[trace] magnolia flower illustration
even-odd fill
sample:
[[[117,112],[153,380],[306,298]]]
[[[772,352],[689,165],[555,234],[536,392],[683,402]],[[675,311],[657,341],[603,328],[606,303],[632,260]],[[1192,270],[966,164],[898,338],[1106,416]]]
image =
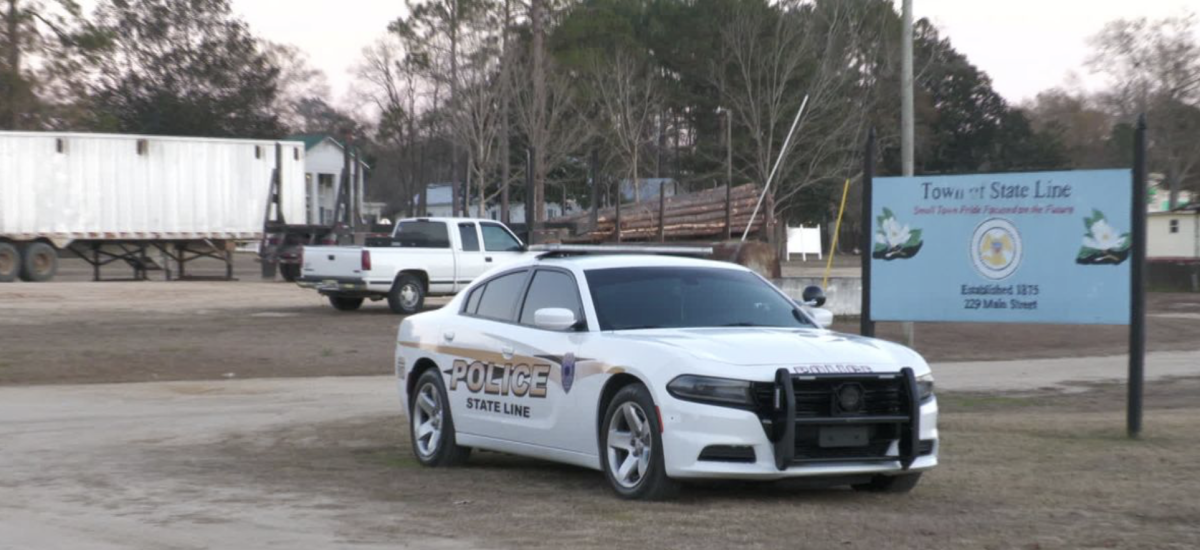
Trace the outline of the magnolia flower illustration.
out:
[[[919,251],[923,243],[921,239],[921,230],[912,228],[896,219],[894,214],[889,208],[884,208],[882,216],[877,216],[877,229],[874,236],[876,244],[872,254],[873,258],[885,260],[906,259],[915,256]]]
[[[1128,258],[1130,252],[1131,240],[1129,233],[1121,233],[1107,221],[1104,214],[1098,210],[1093,210],[1092,216],[1084,218],[1084,224],[1087,231],[1082,240],[1082,246],[1076,259],[1077,263],[1085,265],[1116,265],[1122,263]]]

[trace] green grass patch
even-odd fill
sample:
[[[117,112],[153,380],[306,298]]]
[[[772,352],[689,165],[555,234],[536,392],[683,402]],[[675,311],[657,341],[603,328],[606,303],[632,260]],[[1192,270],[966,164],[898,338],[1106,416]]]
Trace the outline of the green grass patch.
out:
[[[1039,397],[1029,396],[1023,397],[973,394],[941,393],[937,397],[940,410],[952,412],[957,411],[970,411],[1008,409],[1021,409],[1040,405]]]

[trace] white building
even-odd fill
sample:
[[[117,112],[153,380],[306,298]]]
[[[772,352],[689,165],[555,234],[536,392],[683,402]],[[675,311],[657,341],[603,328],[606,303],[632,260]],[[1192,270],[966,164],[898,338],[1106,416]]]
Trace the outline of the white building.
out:
[[[307,224],[327,224],[332,222],[338,189],[344,167],[344,147],[339,141],[327,134],[304,134],[289,136],[286,140],[303,142],[305,146],[306,200]],[[368,166],[364,161],[359,160],[359,176],[352,187],[351,203],[363,204],[364,183]],[[299,223],[289,219],[288,223]]]
[[[1200,259],[1200,206],[1164,212],[1150,212],[1147,217],[1147,257],[1151,259]]]

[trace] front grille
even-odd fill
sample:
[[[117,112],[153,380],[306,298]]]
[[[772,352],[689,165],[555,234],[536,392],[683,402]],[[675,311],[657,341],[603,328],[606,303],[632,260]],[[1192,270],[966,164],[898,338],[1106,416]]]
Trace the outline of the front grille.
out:
[[[697,459],[703,461],[729,462],[744,463],[752,463],[756,461],[755,453],[753,448],[749,446],[710,445],[704,448]]]
[[[781,368],[776,383],[761,383],[754,386],[758,412],[767,436],[775,443],[776,460],[781,469],[789,462],[795,464],[847,461],[888,461],[901,460],[907,465],[916,456],[932,453],[932,442],[916,442],[915,403],[910,397],[911,369],[896,374],[796,375],[786,376]],[[776,403],[776,385],[789,383],[794,397],[794,414],[789,425],[785,421],[786,403]],[[887,452],[897,448],[901,456]],[[823,431],[827,437],[822,441]]]

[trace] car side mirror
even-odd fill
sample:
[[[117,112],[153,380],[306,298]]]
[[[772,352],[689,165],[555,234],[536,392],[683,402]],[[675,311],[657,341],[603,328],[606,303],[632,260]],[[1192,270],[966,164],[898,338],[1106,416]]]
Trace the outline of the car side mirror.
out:
[[[535,311],[534,316],[534,325],[539,328],[547,330],[558,331],[564,331],[572,328],[577,324],[577,320],[573,311],[563,308],[543,308]]]
[[[830,328],[832,325],[834,320],[834,316],[831,310],[820,308],[809,308],[809,312],[820,328]]]
[[[805,288],[802,294],[802,301],[805,305],[813,307],[819,307],[825,304],[826,298],[823,290],[818,286],[813,285]]]

